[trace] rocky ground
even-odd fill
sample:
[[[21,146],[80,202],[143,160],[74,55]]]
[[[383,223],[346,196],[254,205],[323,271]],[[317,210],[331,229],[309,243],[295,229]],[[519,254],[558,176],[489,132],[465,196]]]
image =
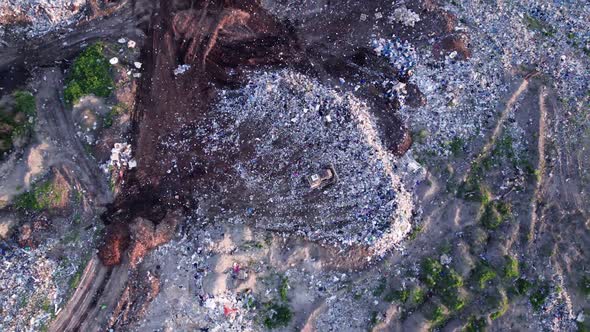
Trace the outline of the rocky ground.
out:
[[[336,331],[484,331],[587,331],[590,325],[589,200],[590,5],[568,1],[370,1],[167,1],[11,1],[0,6],[0,106],[0,331],[195,331]],[[337,174],[313,190],[305,176],[328,169]]]

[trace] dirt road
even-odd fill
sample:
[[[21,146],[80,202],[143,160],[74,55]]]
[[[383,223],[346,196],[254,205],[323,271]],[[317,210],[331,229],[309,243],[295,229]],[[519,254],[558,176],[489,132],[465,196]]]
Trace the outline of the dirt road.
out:
[[[19,43],[0,47],[0,78],[16,70],[20,77],[24,76],[23,69],[30,65],[41,66],[53,66],[57,62],[70,59],[82,50],[83,46],[99,40],[107,40],[116,41],[119,37],[124,36],[141,41],[144,33],[137,27],[138,15],[143,15],[131,6],[122,6],[120,10],[111,16],[98,18],[94,20],[84,21],[68,26],[37,39],[25,39]]]
[[[64,168],[69,176],[70,183],[80,183],[82,188],[87,192],[86,198],[94,200],[93,205],[103,206],[111,201],[112,195],[104,175],[99,169],[98,164],[86,151],[81,141],[77,136],[72,117],[71,112],[65,108],[60,97],[63,84],[63,76],[59,68],[48,68],[40,71],[37,75],[37,100],[41,108],[37,118],[42,129],[51,139],[54,147],[50,166],[59,166]]]
[[[32,88],[37,91],[36,96],[36,102],[38,106],[37,119],[37,131],[32,145],[23,153],[23,158],[11,160],[2,165],[2,180],[0,184],[2,191],[1,199],[7,200],[30,186],[35,177],[41,175],[52,167],[60,168],[70,184],[74,186],[83,193],[84,200],[94,206],[104,206],[113,199],[105,177],[98,167],[98,163],[87,152],[77,136],[70,111],[65,107],[60,97],[63,84],[63,73],[58,67],[40,69],[34,75]]]
[[[105,267],[96,256],[93,256],[88,263],[84,271],[79,285],[63,310],[61,310],[56,318],[51,324],[49,331],[61,332],[72,331],[105,331],[104,325],[117,304],[120,296],[124,289],[128,278],[128,267],[125,263],[114,268]]]

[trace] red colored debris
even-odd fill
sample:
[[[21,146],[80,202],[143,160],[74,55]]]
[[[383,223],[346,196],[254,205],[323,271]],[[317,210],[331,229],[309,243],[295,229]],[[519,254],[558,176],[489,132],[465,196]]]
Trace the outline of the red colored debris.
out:
[[[224,305],[224,315],[227,316],[234,314],[238,312],[238,309],[236,308],[231,308],[226,305]]]

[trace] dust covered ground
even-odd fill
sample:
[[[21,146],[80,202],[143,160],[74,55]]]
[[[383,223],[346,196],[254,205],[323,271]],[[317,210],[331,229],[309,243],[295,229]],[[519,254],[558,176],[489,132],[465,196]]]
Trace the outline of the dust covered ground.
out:
[[[337,331],[587,331],[590,327],[589,194],[590,90],[590,5],[580,1],[376,1],[330,0],[164,1],[10,1],[0,6],[0,330],[5,331]],[[325,177],[315,189],[307,177],[317,173]]]

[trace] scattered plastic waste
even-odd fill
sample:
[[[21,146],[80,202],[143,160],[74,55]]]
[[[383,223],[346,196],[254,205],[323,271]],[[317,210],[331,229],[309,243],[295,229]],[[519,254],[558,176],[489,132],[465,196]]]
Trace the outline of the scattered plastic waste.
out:
[[[177,76],[183,74],[191,68],[191,66],[187,64],[181,64],[183,65],[179,65],[174,71],[174,75]]]

